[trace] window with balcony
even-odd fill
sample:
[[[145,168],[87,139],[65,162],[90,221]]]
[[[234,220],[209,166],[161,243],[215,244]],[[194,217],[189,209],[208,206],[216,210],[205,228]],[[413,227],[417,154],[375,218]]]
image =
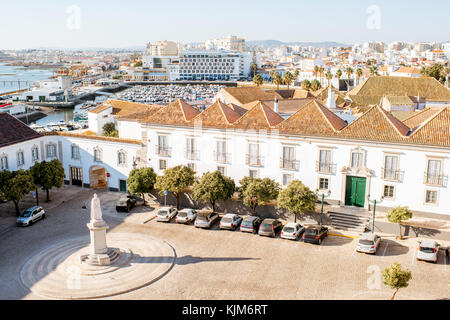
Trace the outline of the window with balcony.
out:
[[[187,138],[186,141],[185,157],[188,159],[194,160],[198,160],[199,158],[199,153],[197,149],[196,148],[196,143],[195,138]]]
[[[425,173],[424,182],[425,184],[441,186],[444,184],[444,177],[442,173],[442,160],[434,159],[428,159],[427,164],[427,170]]]
[[[168,139],[169,138],[165,135],[159,135],[158,138],[158,144],[156,147],[156,154],[160,156],[166,157],[169,156]]]
[[[226,145],[226,141],[217,141],[216,143],[215,160],[216,162],[223,163],[228,163],[229,159],[229,157],[226,151],[227,150]]]
[[[394,155],[386,155],[385,158],[384,162],[384,166],[382,169],[382,178],[386,180],[398,181],[399,179],[399,171],[398,169],[399,157]]]
[[[291,170],[296,170],[297,168],[297,162],[295,159],[295,148],[293,147],[287,146],[283,146],[283,152],[282,150],[283,155],[280,162],[280,166],[282,169]]]
[[[248,148],[248,152],[246,162],[247,165],[252,166],[262,166],[262,160],[260,156],[260,149],[259,144],[255,143],[249,143]]]
[[[333,173],[333,168],[334,166],[332,162],[332,157],[331,150],[323,149],[319,151],[319,160],[317,164],[316,168],[319,173],[329,173],[329,174]]]

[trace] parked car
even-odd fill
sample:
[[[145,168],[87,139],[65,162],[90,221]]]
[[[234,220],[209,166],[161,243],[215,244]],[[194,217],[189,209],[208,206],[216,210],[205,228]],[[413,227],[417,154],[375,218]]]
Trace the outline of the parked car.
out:
[[[375,254],[381,242],[381,237],[371,232],[367,232],[369,233],[365,233],[361,234],[360,238],[357,245],[356,250],[357,252],[361,252],[366,253]]]
[[[199,214],[194,223],[195,228],[196,227],[209,229],[214,223],[220,219],[219,215],[216,213],[212,212],[203,212]]]
[[[198,213],[196,210],[192,209],[183,209],[178,212],[178,213],[175,220],[177,223],[181,223],[188,224],[192,222],[197,218],[198,214]]]
[[[278,231],[282,230],[283,225],[280,220],[274,219],[264,219],[259,228],[258,234],[262,236],[266,236],[275,237]]]
[[[221,229],[235,230],[240,225],[242,221],[242,217],[236,214],[230,213],[228,213],[223,216],[220,222],[219,227]]]
[[[163,222],[168,222],[174,217],[177,215],[177,209],[173,207],[162,207],[162,208],[158,210],[157,215],[156,221]]]
[[[318,244],[320,245],[325,237],[327,237],[328,233],[328,228],[326,227],[315,226],[311,226],[306,228],[304,233],[302,237],[303,241],[309,243]]]
[[[34,206],[23,211],[17,219],[17,225],[20,226],[29,226],[36,222],[37,221],[45,218],[45,212],[43,208],[39,206]]]
[[[287,239],[296,240],[304,233],[305,229],[305,227],[298,223],[295,223],[291,222],[286,224],[282,230],[281,234],[281,238]]]
[[[131,209],[136,206],[136,199],[132,198],[131,196],[127,196],[119,199],[116,205],[116,211],[121,211],[130,212]]]
[[[245,232],[257,233],[258,231],[258,229],[262,221],[262,219],[256,216],[249,216],[242,220],[240,227],[240,231]]]
[[[438,255],[440,244],[433,240],[427,239],[422,240],[418,241],[419,245],[419,247],[417,251],[416,258],[418,261],[422,260],[437,263],[438,259]]]

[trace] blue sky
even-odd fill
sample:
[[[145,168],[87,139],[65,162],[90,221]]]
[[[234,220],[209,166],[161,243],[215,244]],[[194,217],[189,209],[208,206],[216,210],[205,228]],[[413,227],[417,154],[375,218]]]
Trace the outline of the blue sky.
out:
[[[317,1],[307,0],[221,0],[148,0],[144,1],[130,0],[70,0],[9,1],[1,0],[0,5],[0,49],[11,49],[45,47],[65,47],[69,48],[90,47],[117,47],[140,46],[150,41],[163,40],[171,40],[185,43],[201,41],[233,34],[252,40],[261,40],[274,39],[284,41],[334,41],[348,43],[362,42],[376,40],[388,42],[397,40],[412,41],[450,41],[450,29],[448,21],[450,13],[450,1],[446,0],[344,0],[340,1],[326,0]],[[378,29],[368,29],[367,24],[368,20],[373,21],[375,11],[367,12],[368,8],[374,5],[379,9]],[[75,19],[76,14],[66,12],[72,5],[80,9],[79,22]]]

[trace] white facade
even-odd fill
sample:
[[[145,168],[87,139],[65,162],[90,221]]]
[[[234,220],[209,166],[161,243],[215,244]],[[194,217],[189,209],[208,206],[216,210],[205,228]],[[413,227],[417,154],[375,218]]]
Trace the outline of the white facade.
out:
[[[115,123],[116,125],[116,121],[113,115],[113,110],[112,106],[109,106],[104,109],[98,112],[88,112],[88,120],[89,130],[98,134],[98,135],[102,135],[103,133],[103,126],[108,123]]]

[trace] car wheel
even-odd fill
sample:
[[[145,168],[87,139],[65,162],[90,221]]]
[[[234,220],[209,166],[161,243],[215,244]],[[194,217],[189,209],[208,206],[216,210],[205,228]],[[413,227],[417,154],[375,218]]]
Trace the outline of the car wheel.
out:
[[[319,239],[319,245],[321,245],[322,241],[322,239]]]
[[[33,225],[33,221],[31,219],[28,224],[28,226],[29,226]]]
[[[42,219],[45,219],[45,214],[43,214],[42,217]]]

